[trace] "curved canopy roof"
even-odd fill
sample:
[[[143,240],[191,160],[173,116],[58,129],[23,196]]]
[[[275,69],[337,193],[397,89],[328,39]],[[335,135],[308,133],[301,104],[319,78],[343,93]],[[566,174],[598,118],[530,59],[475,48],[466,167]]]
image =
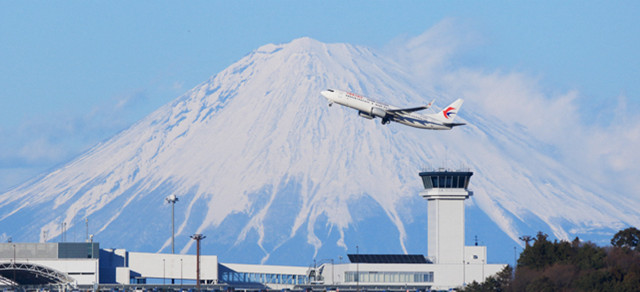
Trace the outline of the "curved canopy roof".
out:
[[[68,283],[74,281],[67,275],[59,271],[46,267],[31,263],[17,262],[15,263],[9,262],[0,263],[0,281],[11,285],[15,284],[20,285],[31,285],[54,284],[59,284]]]

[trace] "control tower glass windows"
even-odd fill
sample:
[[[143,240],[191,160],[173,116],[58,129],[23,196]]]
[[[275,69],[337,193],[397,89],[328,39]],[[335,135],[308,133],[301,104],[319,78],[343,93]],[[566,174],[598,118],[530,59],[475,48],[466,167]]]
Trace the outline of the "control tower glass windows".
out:
[[[437,172],[423,172],[419,174],[422,178],[425,189],[440,188],[458,188],[467,189],[470,178],[473,173],[471,172],[460,172],[441,171]]]

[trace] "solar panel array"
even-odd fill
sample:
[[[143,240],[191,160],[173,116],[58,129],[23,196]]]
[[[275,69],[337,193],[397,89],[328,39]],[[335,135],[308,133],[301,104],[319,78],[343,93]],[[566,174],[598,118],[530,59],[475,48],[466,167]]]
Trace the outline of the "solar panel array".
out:
[[[423,255],[419,255],[391,254],[348,254],[349,259],[351,263],[361,263],[384,264],[426,264],[431,263]]]

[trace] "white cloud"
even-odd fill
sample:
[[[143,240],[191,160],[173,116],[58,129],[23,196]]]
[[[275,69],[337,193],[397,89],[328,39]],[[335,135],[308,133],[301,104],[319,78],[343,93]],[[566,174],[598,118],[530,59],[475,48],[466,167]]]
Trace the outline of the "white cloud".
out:
[[[92,109],[85,112],[52,112],[47,115],[27,116],[17,128],[0,128],[0,132],[3,138],[0,142],[0,171],[7,172],[15,172],[19,170],[19,175],[4,177],[0,184],[0,193],[5,190],[37,175],[41,172],[63,162],[73,158],[97,143],[125,128],[140,118],[137,112],[140,107],[145,107],[148,97],[144,90],[138,89],[116,96],[101,104],[95,105]]]
[[[462,28],[460,24],[453,19],[445,19],[434,26],[422,34],[412,38],[407,38],[399,37],[388,44],[384,51],[390,54],[409,71],[413,71],[422,82],[437,79],[439,74],[448,71],[456,59],[452,58],[463,49],[463,46],[477,43],[480,39],[467,28]]]
[[[640,116],[627,107],[625,96],[618,98],[618,105],[611,108],[603,108],[599,114],[603,119],[592,119],[581,114],[588,103],[587,97],[591,94],[572,90],[561,92],[556,88],[545,87],[540,78],[505,68],[492,71],[469,67],[455,61],[462,51],[471,48],[478,39],[483,39],[466,30],[461,30],[454,20],[445,20],[415,38],[395,42],[384,50],[401,65],[412,70],[413,82],[440,99],[445,96],[446,102],[458,97],[465,98],[465,106],[484,117],[491,117],[498,123],[511,127],[516,127],[537,141],[554,157],[577,173],[590,177],[597,182],[617,185],[608,188],[626,192],[628,197],[640,191],[634,179],[640,176],[640,151],[635,150],[640,143]]]

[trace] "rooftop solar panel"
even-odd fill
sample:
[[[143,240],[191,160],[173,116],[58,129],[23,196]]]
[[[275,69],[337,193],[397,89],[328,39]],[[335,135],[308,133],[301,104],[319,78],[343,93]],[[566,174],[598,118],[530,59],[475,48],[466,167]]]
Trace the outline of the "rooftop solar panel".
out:
[[[389,254],[348,254],[349,259],[351,263],[364,263],[387,264],[426,264],[430,263],[423,255],[419,255]]]

